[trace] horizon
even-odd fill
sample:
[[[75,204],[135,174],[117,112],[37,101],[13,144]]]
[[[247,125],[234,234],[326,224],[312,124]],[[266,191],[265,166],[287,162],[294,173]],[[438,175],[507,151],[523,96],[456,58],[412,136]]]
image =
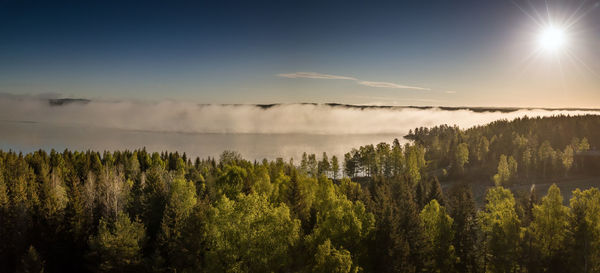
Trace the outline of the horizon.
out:
[[[71,96],[64,96],[63,94],[53,93],[25,94],[0,93],[0,99],[29,100],[42,100],[47,101],[55,106],[60,106],[71,103],[86,103],[95,101],[100,102],[111,102],[115,103],[122,102],[147,103],[160,103],[161,101],[182,102],[192,102],[200,106],[208,106],[212,105],[223,106],[256,106],[262,108],[268,108],[272,106],[289,105],[321,105],[335,107],[377,108],[415,108],[419,109],[436,108],[452,110],[453,109],[470,109],[527,110],[600,110],[600,107],[551,107],[529,106],[514,106],[509,105],[505,106],[467,105],[460,105],[453,106],[430,104],[419,105],[415,104],[383,104],[375,103],[371,104],[367,103],[362,104],[358,103],[341,103],[332,101],[318,102],[302,101],[296,102],[246,103],[204,103],[201,101],[194,101],[179,99],[153,99],[103,98],[91,98]]]

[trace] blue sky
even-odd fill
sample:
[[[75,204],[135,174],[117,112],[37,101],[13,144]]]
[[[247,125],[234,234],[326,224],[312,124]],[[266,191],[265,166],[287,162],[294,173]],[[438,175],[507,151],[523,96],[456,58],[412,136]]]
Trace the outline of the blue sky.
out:
[[[18,94],[59,93],[69,96],[90,98],[155,100],[170,99],[215,103],[334,102],[358,104],[507,106],[584,107],[600,107],[600,19],[599,1],[409,1],[405,2],[349,1],[218,1],[211,2],[153,1],[77,1],[69,2],[0,0],[0,92]],[[557,23],[574,22],[569,28],[569,54],[536,54],[537,36],[548,20]]]

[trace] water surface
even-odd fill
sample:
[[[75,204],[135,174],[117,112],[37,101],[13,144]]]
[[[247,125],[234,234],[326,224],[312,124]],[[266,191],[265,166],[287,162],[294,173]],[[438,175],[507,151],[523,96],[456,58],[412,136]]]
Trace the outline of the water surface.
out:
[[[383,142],[392,142],[396,137],[403,141],[401,135],[383,134],[352,134],[346,135],[302,134],[287,134],[189,133],[140,131],[106,128],[51,124],[31,122],[0,121],[0,149],[28,152],[40,149],[61,151],[67,148],[71,150],[95,150],[99,151],[129,150],[145,147],[149,151],[175,151],[184,152],[190,156],[209,157],[217,157],[225,150],[234,150],[240,152],[245,158],[260,160],[264,158],[273,159],[280,157],[287,159],[292,158],[299,159],[303,152],[320,154],[324,152],[341,157],[352,148],[367,144]]]

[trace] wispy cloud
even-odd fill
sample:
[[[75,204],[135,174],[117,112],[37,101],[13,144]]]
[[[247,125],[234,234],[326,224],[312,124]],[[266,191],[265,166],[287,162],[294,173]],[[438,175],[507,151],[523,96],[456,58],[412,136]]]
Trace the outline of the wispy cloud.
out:
[[[454,91],[445,91],[445,93],[450,94],[454,94],[458,92]]]
[[[320,79],[324,79],[343,80],[352,80],[356,81],[357,79],[353,77],[342,76],[336,75],[327,74],[312,72],[294,72],[296,73],[280,74],[276,75],[278,76],[288,78],[301,78]]]
[[[372,87],[385,88],[404,89],[425,90],[431,90],[428,88],[418,87],[414,86],[402,85],[394,83],[386,82],[365,81],[358,81],[358,84],[367,86]]]
[[[297,72],[293,73],[288,73],[276,74],[280,77],[291,78],[297,78],[320,79],[345,80],[351,80],[361,85],[372,87],[381,88],[403,89],[424,90],[430,90],[432,89],[422,87],[412,86],[388,82],[364,81],[353,77],[337,75],[326,74],[314,72]]]

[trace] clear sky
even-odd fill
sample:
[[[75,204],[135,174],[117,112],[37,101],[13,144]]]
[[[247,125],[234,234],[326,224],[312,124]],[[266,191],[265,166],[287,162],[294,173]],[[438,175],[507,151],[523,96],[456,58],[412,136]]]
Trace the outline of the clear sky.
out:
[[[252,103],[333,102],[357,104],[486,106],[600,107],[600,4],[599,0],[577,1],[441,1],[295,1],[217,1],[211,2],[155,1],[77,1],[69,2],[14,0],[0,0],[0,93],[24,94],[59,93],[70,97],[154,100],[170,99],[194,101],[201,103]],[[540,48],[540,36],[549,25],[562,29],[565,41],[561,48],[551,52]]]

